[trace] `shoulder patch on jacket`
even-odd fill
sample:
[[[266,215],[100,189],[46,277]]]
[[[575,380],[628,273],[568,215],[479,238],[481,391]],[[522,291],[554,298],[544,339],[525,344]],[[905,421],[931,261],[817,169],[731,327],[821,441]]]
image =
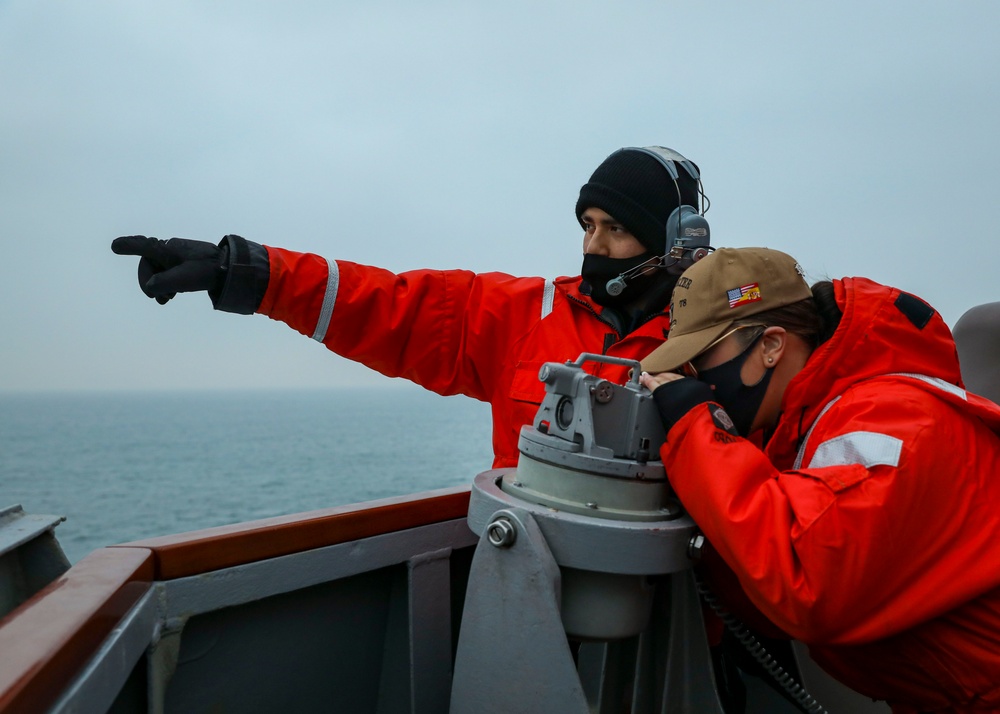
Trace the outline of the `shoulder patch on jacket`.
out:
[[[737,437],[739,435],[731,418],[725,410],[719,405],[709,402],[708,406],[713,422],[717,428]]]
[[[927,325],[935,313],[934,309],[920,299],[915,296],[905,292],[901,292],[897,298],[894,304],[912,324],[921,330]]]

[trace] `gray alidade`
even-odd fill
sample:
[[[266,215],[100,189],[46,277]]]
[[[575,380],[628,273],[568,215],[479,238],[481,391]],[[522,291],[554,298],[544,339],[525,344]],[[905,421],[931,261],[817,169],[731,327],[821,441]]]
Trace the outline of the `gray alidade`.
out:
[[[589,516],[635,521],[654,521],[678,516],[681,508],[672,497],[658,453],[665,437],[662,421],[649,391],[639,383],[639,363],[633,360],[584,353],[574,362],[544,364],[538,377],[546,386],[546,395],[532,425],[522,428],[518,444],[521,455],[516,472],[504,475],[501,487],[503,491],[534,503]],[[631,377],[625,385],[617,385],[583,371],[585,362],[619,364],[632,367]]]
[[[543,364],[539,374],[547,392],[532,424],[522,427],[519,442],[520,459],[517,468],[488,471],[475,479],[470,502],[469,525],[494,548],[509,548],[516,544],[528,518],[535,523],[560,573],[560,616],[566,633],[577,639],[609,641],[637,635],[648,624],[652,594],[649,576],[680,572],[692,566],[686,549],[695,526],[683,512],[670,488],[658,453],[666,435],[650,391],[639,383],[639,361],[584,353],[575,362]],[[631,366],[629,382],[620,386],[583,370],[587,362]]]

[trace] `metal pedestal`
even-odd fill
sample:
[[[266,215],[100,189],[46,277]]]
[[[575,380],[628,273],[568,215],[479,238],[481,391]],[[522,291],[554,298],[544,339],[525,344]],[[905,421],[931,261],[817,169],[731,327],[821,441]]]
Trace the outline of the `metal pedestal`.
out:
[[[451,700],[451,714],[509,714],[513,712],[671,714],[721,714],[699,602],[686,549],[695,527],[685,515],[666,521],[636,522],[591,518],[525,502],[501,491],[498,484],[506,470],[482,473],[474,481],[468,523],[481,536],[471,570],[456,659]],[[609,641],[570,642],[563,624],[565,602],[580,600],[565,590],[561,568],[572,568],[571,587],[576,588],[582,571],[584,588],[590,587],[585,574],[596,574],[598,589],[609,576],[647,582],[651,592],[649,611],[624,626],[625,636]]]

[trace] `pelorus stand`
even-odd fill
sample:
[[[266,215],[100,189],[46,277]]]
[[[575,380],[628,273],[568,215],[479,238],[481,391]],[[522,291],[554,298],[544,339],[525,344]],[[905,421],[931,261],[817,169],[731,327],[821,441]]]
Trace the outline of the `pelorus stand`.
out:
[[[699,539],[695,526],[674,500],[657,454],[665,434],[649,392],[638,383],[638,362],[585,354],[573,363],[544,365],[539,376],[548,391],[533,425],[521,429],[519,467],[485,472],[474,480],[468,517],[469,526],[481,537],[472,563],[455,664],[451,702],[451,714],[534,712],[560,714],[629,712],[636,714],[721,713],[701,606],[691,570]],[[632,379],[622,387],[583,371],[586,362],[626,364],[634,368]]]

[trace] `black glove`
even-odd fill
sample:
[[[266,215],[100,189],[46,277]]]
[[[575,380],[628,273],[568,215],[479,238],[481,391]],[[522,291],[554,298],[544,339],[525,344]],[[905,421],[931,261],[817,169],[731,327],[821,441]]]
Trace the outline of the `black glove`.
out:
[[[138,267],[138,279],[141,290],[149,297],[156,299],[158,303],[165,304],[179,292],[207,291],[211,294],[217,294],[224,284],[228,250],[207,242],[175,238],[165,241],[150,237],[138,235],[119,237],[112,242],[112,252],[121,255],[141,256]]]
[[[685,414],[699,405],[714,401],[714,392],[709,385],[691,378],[685,378],[668,382],[656,388],[652,394],[665,428],[668,432]]]

